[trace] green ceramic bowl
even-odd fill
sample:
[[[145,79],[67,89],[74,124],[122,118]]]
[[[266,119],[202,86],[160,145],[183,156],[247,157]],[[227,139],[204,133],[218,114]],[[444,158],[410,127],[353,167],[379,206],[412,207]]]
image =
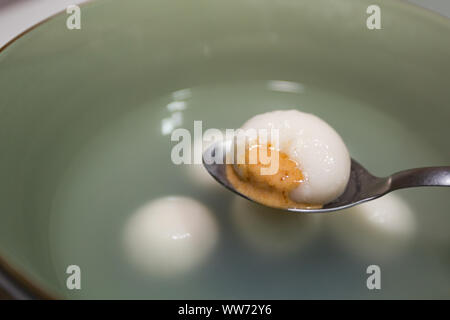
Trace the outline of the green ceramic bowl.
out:
[[[396,195],[406,203],[416,226],[405,248],[386,257],[392,243],[372,241],[369,247],[349,247],[336,230],[337,220],[347,221],[345,234],[352,236],[360,231],[357,221],[340,220],[352,213],[315,217],[268,213],[273,222],[263,231],[237,225],[236,213],[263,209],[240,203],[232,194],[201,179],[205,177],[189,166],[175,166],[170,160],[170,129],[163,126],[174,113],[167,106],[176,100],[183,101],[176,126],[192,129],[194,120],[203,120],[205,128],[236,128],[254,114],[276,109],[294,108],[315,114],[326,120],[343,136],[353,156],[375,174],[386,175],[405,168],[449,164],[450,74],[450,20],[402,2],[380,0],[382,30],[366,29],[367,7],[374,1],[294,0],[163,1],[103,0],[81,6],[81,30],[67,30],[65,11],[25,33],[0,51],[0,250],[3,284],[13,296],[38,295],[75,298],[450,298],[449,189],[429,188],[398,191]],[[149,200],[168,195],[190,196],[207,205],[218,223],[219,241],[204,263],[182,275],[167,280],[138,270],[128,259],[123,247],[123,227],[136,209]],[[370,291],[366,286],[367,266],[377,264],[382,270],[382,290]],[[68,265],[81,267],[81,290],[69,290],[66,285]],[[284,230],[300,220],[303,228]],[[265,251],[273,244],[280,245],[273,252]],[[361,240],[373,239],[363,234]]]

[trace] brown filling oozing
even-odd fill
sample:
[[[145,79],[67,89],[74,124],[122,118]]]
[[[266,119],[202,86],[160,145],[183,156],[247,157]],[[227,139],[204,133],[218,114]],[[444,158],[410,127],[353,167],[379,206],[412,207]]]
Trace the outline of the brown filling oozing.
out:
[[[271,207],[284,208],[321,208],[321,206],[295,202],[289,196],[292,190],[296,188],[304,181],[304,177],[296,162],[291,159],[284,153],[274,149],[270,145],[264,146],[267,150],[267,155],[270,159],[274,159],[270,154],[277,151],[279,164],[277,173],[266,175],[261,174],[261,168],[270,168],[270,163],[261,163],[259,150],[263,146],[256,146],[257,150],[257,160],[254,164],[249,163],[249,154],[248,149],[245,156],[245,164],[227,165],[226,170],[227,178],[237,191],[258,202]],[[238,175],[235,170],[239,171]]]

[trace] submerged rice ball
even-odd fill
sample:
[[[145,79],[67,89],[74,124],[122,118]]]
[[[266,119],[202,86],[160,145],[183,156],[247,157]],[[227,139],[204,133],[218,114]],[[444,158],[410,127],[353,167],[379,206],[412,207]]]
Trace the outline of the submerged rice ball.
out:
[[[211,252],[217,243],[218,229],[215,219],[209,210],[202,204],[196,200],[188,197],[173,196],[156,199],[139,209],[131,216],[124,230],[124,245],[128,259],[139,269],[147,273],[171,277],[191,270],[202,262]]]
[[[388,194],[380,198],[342,211],[336,214],[332,214],[326,218],[328,223],[332,228],[338,242],[347,249],[349,253],[356,255],[371,261],[377,260],[382,261],[387,261],[399,256],[406,249],[415,237],[417,224],[415,214],[406,201],[398,195],[394,194]]]

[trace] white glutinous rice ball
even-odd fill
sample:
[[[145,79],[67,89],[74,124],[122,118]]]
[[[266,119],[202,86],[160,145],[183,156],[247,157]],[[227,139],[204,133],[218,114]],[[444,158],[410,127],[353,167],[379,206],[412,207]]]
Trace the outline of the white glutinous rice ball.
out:
[[[279,149],[291,159],[296,162],[304,177],[304,181],[289,194],[290,198],[297,203],[325,204],[335,199],[343,193],[349,179],[351,163],[349,153],[345,144],[337,132],[323,120],[314,115],[294,110],[283,110],[270,112],[254,116],[242,125],[242,129],[266,129],[270,135],[270,129],[278,129],[279,135]],[[272,137],[269,135],[269,140],[273,145]]]
[[[203,204],[189,197],[173,196],[154,200],[142,207],[130,217],[124,231],[124,246],[129,260],[137,267],[147,273],[163,276],[172,276],[189,271],[206,259],[217,243],[218,235],[218,228],[216,222],[211,213]]]
[[[233,225],[240,237],[248,247],[261,254],[273,256],[279,256],[299,253],[304,248],[312,242],[319,230],[321,217],[318,215],[312,215],[280,212],[280,210],[271,208],[254,203],[236,195],[233,199],[231,216]]]
[[[406,202],[399,196],[395,194],[388,194],[380,198],[339,212],[333,213],[326,217],[327,222],[330,223],[338,242],[352,254],[367,259],[371,261],[378,260],[386,261],[396,257],[404,250],[414,237],[416,229],[416,220],[413,212]]]

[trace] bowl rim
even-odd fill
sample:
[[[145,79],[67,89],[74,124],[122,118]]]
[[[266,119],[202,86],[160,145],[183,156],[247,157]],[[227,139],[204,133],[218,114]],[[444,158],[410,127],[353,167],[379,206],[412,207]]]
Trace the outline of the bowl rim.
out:
[[[42,287],[35,281],[30,280],[30,276],[26,275],[24,271],[19,270],[11,265],[4,256],[0,251],[0,299],[5,296],[7,299],[22,300],[56,300],[62,298],[58,295],[52,295],[49,290]],[[412,9],[415,12],[427,15],[431,20],[437,20],[450,26],[450,17],[444,15],[439,12],[418,5],[407,0],[396,1],[400,6]],[[8,41],[0,47],[0,55],[15,42],[47,22],[66,12],[64,9],[45,18],[29,27]],[[77,6],[85,6],[95,2],[100,2],[97,0],[87,0],[84,2],[77,4]]]
[[[21,300],[39,300],[43,299],[48,300],[53,300],[57,298],[55,297],[45,290],[41,288],[35,283],[34,283],[26,276],[13,267],[0,255],[0,296],[4,296],[6,299]]]

